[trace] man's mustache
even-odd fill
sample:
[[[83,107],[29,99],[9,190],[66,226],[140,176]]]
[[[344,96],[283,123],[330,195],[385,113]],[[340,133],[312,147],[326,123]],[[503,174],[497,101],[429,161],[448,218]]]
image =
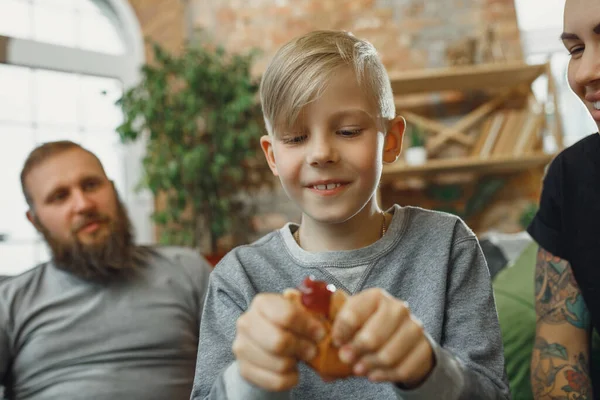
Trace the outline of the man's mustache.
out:
[[[95,223],[106,223],[110,221],[110,218],[106,215],[98,213],[94,213],[83,216],[81,220],[76,223],[72,229],[72,232],[76,233],[78,232],[88,225]]]

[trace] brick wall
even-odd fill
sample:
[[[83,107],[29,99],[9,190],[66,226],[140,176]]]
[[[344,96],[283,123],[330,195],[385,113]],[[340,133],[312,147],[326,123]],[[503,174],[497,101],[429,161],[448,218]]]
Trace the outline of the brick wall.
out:
[[[129,0],[130,3],[139,21],[144,39],[148,39],[157,42],[170,51],[175,53],[180,51],[187,35],[186,23],[187,19],[185,2],[178,0]],[[151,54],[149,46],[147,44],[146,53],[147,60],[151,60]]]
[[[484,29],[491,26],[495,28],[499,41],[508,59],[517,60],[522,58],[521,48],[513,0],[191,0],[192,21],[195,27],[205,29],[208,34],[231,50],[237,51],[257,47],[265,52],[256,67],[258,71],[264,70],[265,65],[277,48],[290,39],[314,29],[340,29],[349,31],[372,42],[379,51],[385,65],[391,72],[417,68],[442,66],[447,63],[444,56],[447,48],[467,36],[483,33]]]

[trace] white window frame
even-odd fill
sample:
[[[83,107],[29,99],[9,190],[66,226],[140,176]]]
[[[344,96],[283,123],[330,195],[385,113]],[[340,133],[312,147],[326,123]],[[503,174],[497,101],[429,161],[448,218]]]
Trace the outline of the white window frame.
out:
[[[0,63],[18,66],[118,79],[122,82],[124,91],[138,83],[141,78],[140,68],[145,62],[145,48],[140,25],[131,5],[125,0],[91,0],[99,7],[108,11],[106,15],[113,20],[125,44],[125,53],[121,55],[106,54],[19,38],[0,36]],[[123,145],[128,156],[124,163],[125,193],[119,193],[127,208],[136,234],[136,242],[149,244],[154,243],[153,226],[150,216],[154,208],[153,197],[149,191],[137,191],[136,187],[142,176],[142,162],[145,152],[145,140],[139,140],[132,144]]]

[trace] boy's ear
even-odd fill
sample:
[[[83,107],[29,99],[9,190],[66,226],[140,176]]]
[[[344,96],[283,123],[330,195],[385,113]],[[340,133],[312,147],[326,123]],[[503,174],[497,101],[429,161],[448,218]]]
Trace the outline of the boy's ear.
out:
[[[260,144],[270,169],[275,176],[278,176],[278,173],[273,150],[273,146],[272,142],[273,138],[269,135],[265,135],[260,138]]]
[[[383,160],[386,163],[392,163],[396,161],[402,149],[402,143],[406,127],[406,122],[404,118],[399,116],[389,122],[387,133],[385,137]]]

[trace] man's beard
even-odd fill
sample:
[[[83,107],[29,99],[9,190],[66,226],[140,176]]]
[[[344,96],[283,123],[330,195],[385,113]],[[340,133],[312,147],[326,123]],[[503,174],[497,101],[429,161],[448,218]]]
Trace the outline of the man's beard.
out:
[[[113,281],[125,276],[138,266],[134,259],[135,247],[133,241],[132,228],[124,206],[117,197],[117,214],[115,219],[111,220],[105,215],[95,212],[91,212],[83,216],[83,220],[72,233],[73,240],[69,243],[64,243],[54,238],[39,220],[36,221],[51,251],[55,266],[60,269],[86,280],[102,283]],[[77,230],[93,221],[100,221],[109,225],[109,234],[101,243],[85,244],[77,238]]]

